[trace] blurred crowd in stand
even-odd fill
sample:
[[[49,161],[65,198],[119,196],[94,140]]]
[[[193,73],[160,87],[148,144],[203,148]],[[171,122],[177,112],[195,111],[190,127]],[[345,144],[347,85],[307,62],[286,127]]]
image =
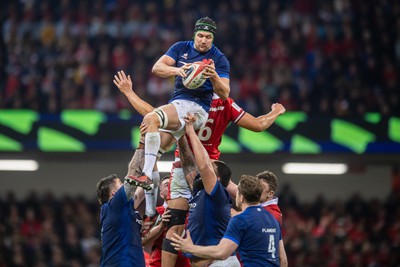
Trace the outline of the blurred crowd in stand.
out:
[[[400,266],[400,210],[400,190],[394,191],[384,200],[365,199],[358,193],[345,200],[327,201],[322,195],[309,202],[300,202],[295,192],[287,185],[283,185],[279,195],[281,208],[284,215],[283,235],[290,267],[395,267]],[[40,194],[33,192],[25,199],[18,199],[11,192],[0,196],[0,267],[90,267],[99,266],[100,252],[99,206],[95,198],[89,199],[78,196],[64,196],[56,197],[50,193]]]
[[[151,67],[173,42],[192,39],[194,22],[200,17],[211,16],[217,23],[216,45],[225,53],[231,64],[231,96],[246,110],[256,116],[269,111],[272,103],[279,102],[290,111],[299,111],[326,116],[348,116],[361,117],[367,112],[379,112],[385,115],[400,114],[400,1],[394,0],[267,0],[224,0],[202,1],[180,0],[84,0],[21,0],[2,2],[0,14],[1,27],[0,50],[0,109],[14,109],[25,108],[47,113],[57,113],[65,109],[94,109],[109,113],[131,108],[129,103],[112,83],[112,77],[120,69],[133,76],[135,92],[156,107],[166,103],[172,92],[173,80],[161,79],[151,74]],[[364,199],[358,193],[346,200],[329,201],[320,196],[310,203],[301,203],[289,186],[281,186],[280,205],[284,215],[284,239],[290,266],[313,267],[391,267],[400,266],[400,189],[394,190],[384,201],[377,199]],[[33,192],[25,199],[19,199],[11,192],[0,196],[0,267],[13,266],[20,267],[86,267],[99,266],[100,250],[99,207],[95,198],[89,199],[82,196],[55,196],[49,192],[42,195]]]
[[[132,75],[137,93],[156,107],[166,103],[172,91],[174,80],[160,79],[151,74],[151,67],[169,46],[179,40],[188,40],[192,39],[194,22],[199,18],[207,15],[216,20],[218,27],[215,41],[231,62],[231,96],[244,108],[256,116],[269,110],[272,102],[280,102],[289,110],[300,110],[311,114],[361,117],[367,112],[379,112],[385,115],[400,114],[399,80],[400,74],[400,2],[396,0],[328,0],[324,1],[302,0],[254,0],[250,1],[234,0],[193,1],[187,0],[140,0],[136,1],[120,0],[89,0],[85,1],[69,0],[56,1],[46,0],[23,0],[3,2],[0,13],[2,32],[0,40],[0,108],[27,108],[43,112],[55,113],[65,109],[95,109],[109,113],[115,113],[130,106],[123,95],[113,86],[112,77],[119,69]]]

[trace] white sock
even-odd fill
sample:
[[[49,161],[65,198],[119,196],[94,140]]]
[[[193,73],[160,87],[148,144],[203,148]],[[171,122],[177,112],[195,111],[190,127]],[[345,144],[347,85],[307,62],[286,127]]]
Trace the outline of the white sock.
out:
[[[160,175],[158,171],[156,171],[152,173],[152,178],[154,185],[154,189],[147,191],[145,191],[146,206],[145,213],[148,217],[149,217],[153,216],[156,212],[155,210],[157,202],[158,196],[158,192],[160,177]]]
[[[143,171],[147,177],[148,176],[151,180],[152,176],[152,172],[154,168],[156,161],[158,152],[161,144],[160,133],[158,132],[147,132],[145,136],[145,159]]]

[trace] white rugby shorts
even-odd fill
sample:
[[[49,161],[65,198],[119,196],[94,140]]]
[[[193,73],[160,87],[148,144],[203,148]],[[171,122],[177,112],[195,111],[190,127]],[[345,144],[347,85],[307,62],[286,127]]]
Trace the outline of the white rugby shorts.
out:
[[[241,265],[237,257],[235,256],[231,256],[224,260],[217,260],[213,261],[210,265],[207,266],[211,267],[240,267]]]
[[[173,163],[173,167],[172,167],[170,180],[169,191],[168,200],[172,199],[176,199],[181,197],[187,199],[188,201],[191,197],[191,191],[189,186],[186,180],[183,170],[181,166],[180,161],[177,161]]]
[[[198,104],[192,101],[179,99],[181,100],[174,100],[170,103],[175,106],[181,126],[178,130],[170,130],[160,129],[160,131],[171,133],[178,141],[185,133],[185,122],[184,118],[190,113],[198,117],[193,124],[195,130],[199,130],[206,122],[208,118],[208,113]]]

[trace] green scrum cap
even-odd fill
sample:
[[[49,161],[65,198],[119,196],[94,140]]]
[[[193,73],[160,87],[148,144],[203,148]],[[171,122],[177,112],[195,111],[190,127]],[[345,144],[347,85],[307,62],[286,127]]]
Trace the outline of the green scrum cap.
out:
[[[217,30],[217,26],[215,22],[215,21],[208,17],[203,17],[196,21],[195,28],[194,26],[194,30],[195,34],[197,31],[207,31],[215,35],[215,34]]]

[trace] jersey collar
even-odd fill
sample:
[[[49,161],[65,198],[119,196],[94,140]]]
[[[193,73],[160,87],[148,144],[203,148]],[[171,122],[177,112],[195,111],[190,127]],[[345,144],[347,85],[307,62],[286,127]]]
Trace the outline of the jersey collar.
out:
[[[276,205],[278,205],[278,197],[273,197],[273,199],[267,201],[259,204],[262,206],[263,207],[275,204]]]
[[[220,97],[215,93],[213,93],[213,95],[212,99],[219,99]]]

